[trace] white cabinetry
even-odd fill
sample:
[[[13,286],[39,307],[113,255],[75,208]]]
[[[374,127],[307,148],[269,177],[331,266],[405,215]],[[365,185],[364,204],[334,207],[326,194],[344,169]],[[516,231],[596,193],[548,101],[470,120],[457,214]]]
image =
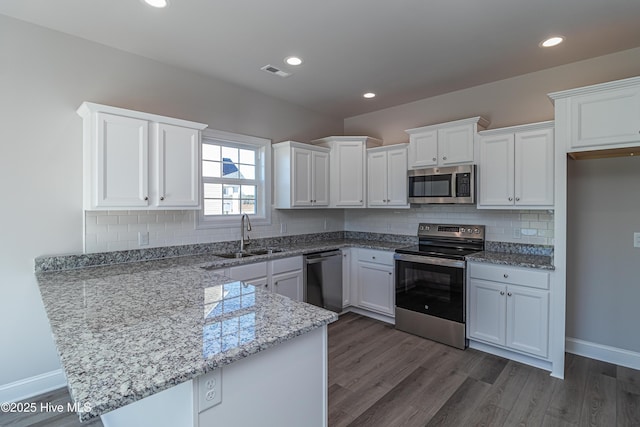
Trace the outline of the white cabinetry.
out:
[[[628,79],[548,94],[555,102],[556,107],[569,122],[567,152],[574,152],[635,147],[640,146],[640,76]]]
[[[395,299],[393,252],[389,252],[369,249],[357,249],[356,277],[358,282],[357,289],[357,297],[356,306],[391,316],[395,315]]]
[[[404,207],[408,208],[407,197],[407,144],[397,144],[395,145],[375,148],[367,150],[367,192],[368,190],[367,203],[367,207],[394,207],[392,208]]]
[[[511,208],[518,206],[529,208],[553,208],[554,170],[554,147],[553,122],[542,122],[534,124],[518,126],[481,132],[478,147],[478,177],[479,183],[478,208]]]
[[[76,110],[83,119],[84,209],[89,210],[134,209],[196,209],[200,207],[199,187],[200,173],[200,131],[208,125],[107,106],[85,102]]]
[[[348,248],[341,249],[342,257],[342,274],[343,296],[343,300],[342,307],[345,308],[350,305],[352,300],[351,297],[352,288],[351,277],[351,261],[352,257],[351,254],[352,250]]]
[[[327,207],[329,203],[329,172],[330,168],[329,159],[329,149],[291,141],[286,141],[273,145],[275,185],[275,207],[280,209],[314,207]]]
[[[472,118],[406,130],[410,136],[409,151],[409,169],[416,169],[428,167],[474,163],[474,143],[478,130],[486,128],[489,122],[480,116]]]
[[[312,141],[312,143],[330,149],[330,207],[339,208],[359,208],[366,207],[366,149],[382,145],[382,141],[364,136],[335,136]]]
[[[246,264],[214,270],[215,273],[225,275],[235,280],[243,281],[263,288],[298,301],[303,301],[304,282],[303,269],[303,261],[302,256],[297,256],[272,260]]]
[[[549,275],[545,272],[528,269],[479,263],[469,263],[469,275],[468,338],[547,359],[548,353],[549,329]]]

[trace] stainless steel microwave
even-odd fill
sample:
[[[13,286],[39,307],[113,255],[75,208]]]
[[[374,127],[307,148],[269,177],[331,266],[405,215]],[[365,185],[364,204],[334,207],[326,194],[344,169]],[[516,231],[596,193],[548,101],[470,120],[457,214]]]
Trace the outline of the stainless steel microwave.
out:
[[[475,204],[475,185],[476,165],[462,165],[460,166],[444,167],[410,170],[408,174],[409,203],[420,204]]]

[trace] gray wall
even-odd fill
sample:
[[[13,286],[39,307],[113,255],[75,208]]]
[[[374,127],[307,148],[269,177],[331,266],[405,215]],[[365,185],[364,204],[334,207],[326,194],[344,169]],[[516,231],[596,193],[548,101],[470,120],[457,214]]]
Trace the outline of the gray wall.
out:
[[[0,246],[0,386],[57,369],[59,364],[33,273],[33,258],[48,254],[77,253],[82,251],[82,121],[75,111],[84,100],[206,123],[212,128],[268,138],[275,141],[294,139],[305,141],[343,132],[343,121],[321,115],[250,90],[26,23],[0,15],[0,223],[2,227]]]
[[[568,337],[636,352],[640,352],[640,336],[638,330],[640,323],[640,248],[633,248],[633,232],[640,232],[640,157],[569,161],[568,171],[567,310],[566,332]]]

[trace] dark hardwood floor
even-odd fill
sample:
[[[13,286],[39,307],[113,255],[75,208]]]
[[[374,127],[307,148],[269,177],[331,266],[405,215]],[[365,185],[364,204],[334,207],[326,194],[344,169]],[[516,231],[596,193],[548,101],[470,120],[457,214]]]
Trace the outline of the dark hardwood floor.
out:
[[[398,331],[390,325],[348,312],[329,327],[329,427],[485,426],[577,426],[640,427],[640,371],[630,369],[578,356],[567,354],[565,381],[550,377],[548,372],[471,349],[463,351]],[[87,424],[80,424],[75,413],[8,414],[0,412],[0,426],[102,427],[100,420]],[[29,400],[35,402],[65,403],[70,400],[66,388]]]
[[[417,426],[612,426],[640,427],[640,371],[630,369],[578,356],[567,354],[565,380],[552,379],[548,372],[471,349],[459,350],[395,330],[392,326],[349,312],[329,326],[329,427],[358,426],[376,427]]]

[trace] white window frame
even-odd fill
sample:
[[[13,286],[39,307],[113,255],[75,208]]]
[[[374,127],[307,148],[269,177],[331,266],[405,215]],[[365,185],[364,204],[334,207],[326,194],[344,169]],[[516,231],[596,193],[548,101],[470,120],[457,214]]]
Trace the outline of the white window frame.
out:
[[[252,225],[271,225],[271,140],[257,137],[210,129],[206,129],[202,131],[202,140],[200,144],[200,162],[202,162],[202,145],[208,140],[223,145],[227,144],[234,147],[243,146],[257,150],[256,167],[256,179],[257,183],[256,194],[256,213],[249,215]],[[239,224],[240,215],[204,216],[204,193],[203,188],[204,180],[200,171],[200,189],[202,206],[196,218],[195,229],[227,228]]]

